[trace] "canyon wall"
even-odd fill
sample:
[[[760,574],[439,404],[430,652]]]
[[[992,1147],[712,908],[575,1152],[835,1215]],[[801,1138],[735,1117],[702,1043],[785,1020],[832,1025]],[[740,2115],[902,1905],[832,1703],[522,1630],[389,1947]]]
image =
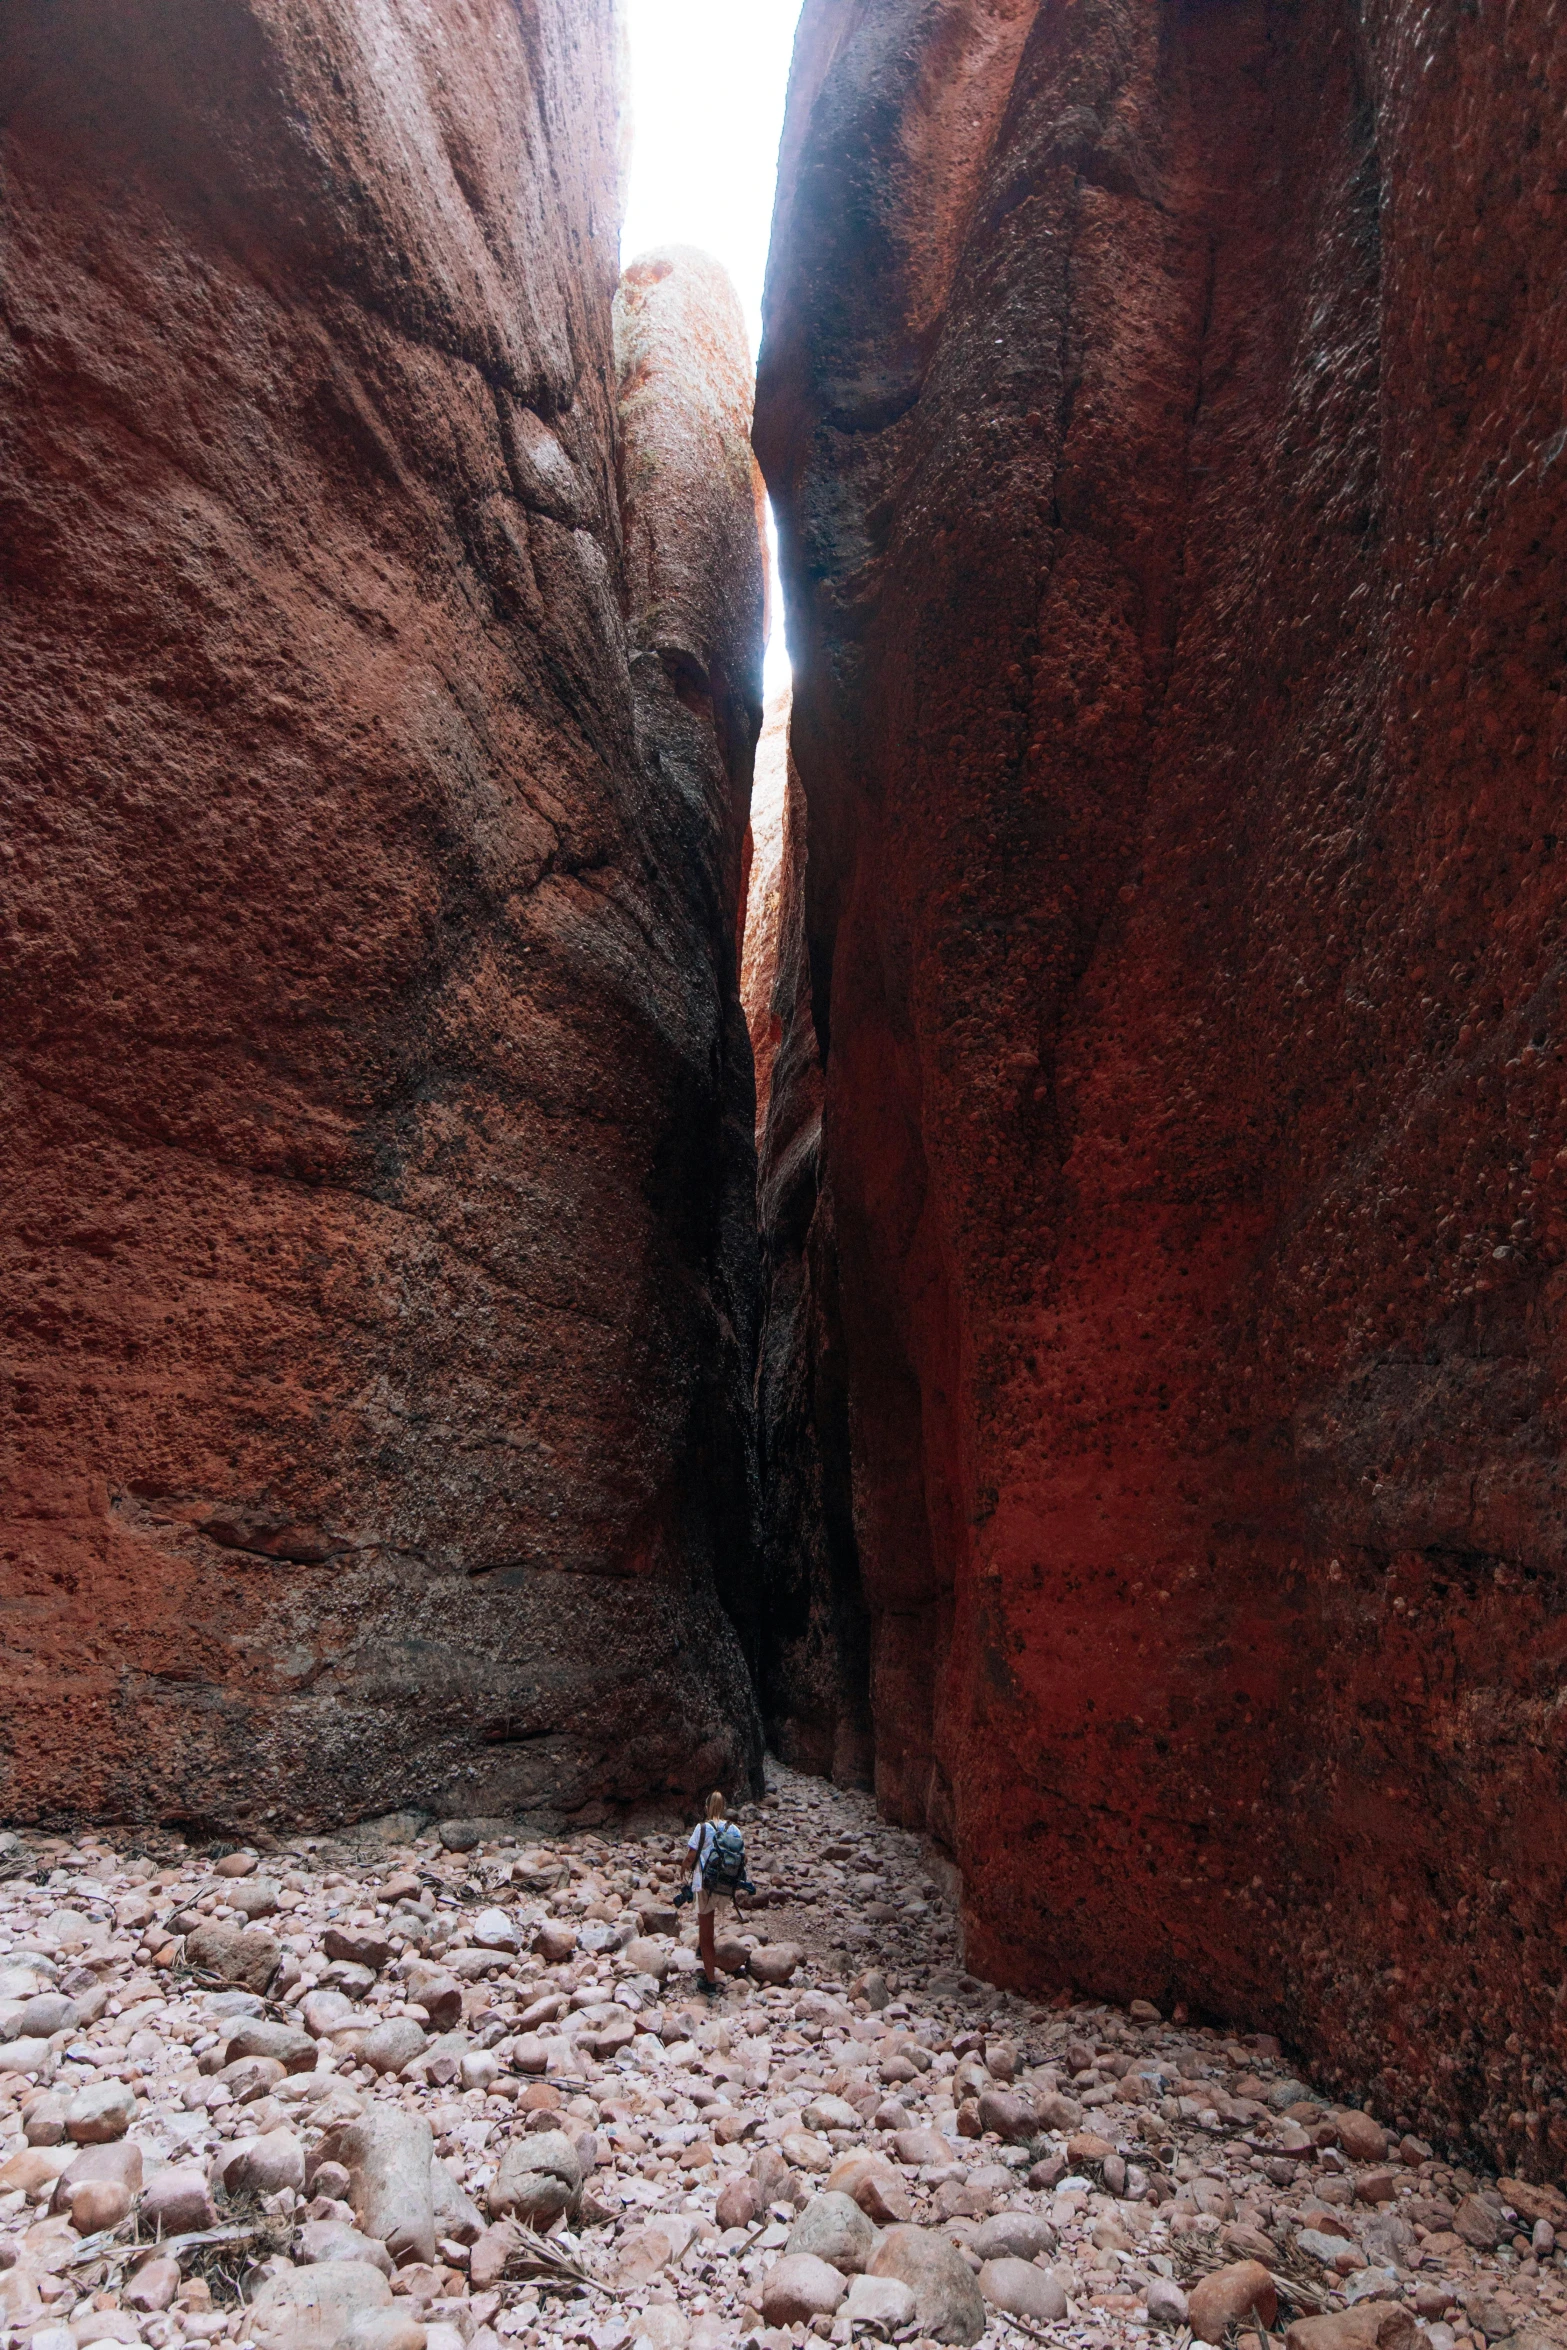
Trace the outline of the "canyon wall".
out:
[[[755,1775],[760,1739],[740,1642],[717,1594],[748,1588],[756,1479],[748,1381],[756,1311],[751,1076],[737,1004],[735,907],[760,691],[761,578],[739,313],[698,257],[664,256],[655,300],[627,291],[625,384],[613,348],[620,136],[612,1],[140,0],[120,10],[22,0],[0,18],[0,495],[4,508],[3,1284],[8,1305],[0,1812],[243,1822],[350,1817],[405,1803],[560,1821]],[[646,548],[662,534],[721,566],[696,598]]]
[[[769,282],[756,440],[781,527],[807,845],[796,894],[823,1094],[812,1226],[833,1244],[858,1575],[869,1616],[877,1792],[892,1816],[928,1827],[962,1864],[970,1965],[997,1980],[1149,1997],[1272,2030],[1422,2136],[1463,2136],[1536,2173],[1567,2160],[1562,1469],[1567,1152],[1562,1055],[1567,306],[1558,125],[1567,57],[1547,5],[1419,10],[1408,0],[1041,6],[1033,0],[807,0],[796,52]],[[811,1376],[811,1330],[779,1328],[773,1399]]]

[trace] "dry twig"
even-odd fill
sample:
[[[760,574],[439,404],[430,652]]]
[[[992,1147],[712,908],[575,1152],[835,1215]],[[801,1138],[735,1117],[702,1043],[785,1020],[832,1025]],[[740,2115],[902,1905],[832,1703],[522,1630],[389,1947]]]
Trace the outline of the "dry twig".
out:
[[[608,2290],[574,2258],[533,2230],[514,2223],[517,2227],[518,2241],[508,2256],[502,2275],[502,2282],[530,2280],[583,2286],[602,2292]]]
[[[275,2233],[277,2222],[265,2220],[160,2238],[124,2232],[135,2227],[134,2221],[123,2223],[120,2228],[102,2231],[85,2239],[66,2266],[74,2270],[99,2260],[109,2266],[124,2266],[156,2253],[175,2259],[202,2248],[247,2246]]]

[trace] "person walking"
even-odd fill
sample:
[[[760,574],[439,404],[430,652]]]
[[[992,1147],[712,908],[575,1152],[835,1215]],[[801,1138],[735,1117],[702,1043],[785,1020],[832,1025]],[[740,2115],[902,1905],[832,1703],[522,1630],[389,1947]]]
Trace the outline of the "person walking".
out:
[[[723,1792],[715,1790],[708,1799],[705,1818],[692,1829],[686,1849],[692,1856],[691,1891],[696,1903],[698,1927],[698,1945],[703,1971],[703,1987],[710,1995],[720,1988],[716,1968],[716,1897],[703,1881],[717,1846],[719,1831],[729,1825],[724,1816]]]

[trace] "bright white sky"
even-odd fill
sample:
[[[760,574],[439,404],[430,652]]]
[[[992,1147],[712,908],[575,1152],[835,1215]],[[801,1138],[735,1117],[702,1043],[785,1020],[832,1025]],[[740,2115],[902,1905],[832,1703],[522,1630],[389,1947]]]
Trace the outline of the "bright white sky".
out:
[[[724,263],[737,287],[756,350],[784,101],[800,0],[625,0],[630,46],[633,145],[621,257],[627,262],[651,245],[683,241],[703,247]],[[774,629],[765,671],[768,694],[789,680],[776,573],[773,592]]]

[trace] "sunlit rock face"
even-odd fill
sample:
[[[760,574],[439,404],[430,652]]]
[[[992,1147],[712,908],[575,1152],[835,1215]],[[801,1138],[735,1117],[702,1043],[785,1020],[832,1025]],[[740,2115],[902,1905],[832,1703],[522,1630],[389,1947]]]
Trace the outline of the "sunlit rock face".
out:
[[[1544,15],[1246,4],[1214,10],[807,0],[791,90],[761,368],[757,442],[780,521],[796,677],[792,741],[808,825],[803,934],[824,1083],[815,1215],[831,1216],[880,1800],[950,1844],[965,1875],[971,1967],[996,1979],[1145,1995],[1276,2028],[1426,2137],[1465,2129],[1514,2163],[1559,2167],[1567,2146],[1556,1924],[1563,1909],[1560,1320],[1567,1144],[1559,1038],[1564,486],[1560,389],[1567,352],[1552,39]]]
[[[618,382],[612,321],[619,205],[615,22],[609,0],[391,8],[226,0],[100,8],[22,0],[0,18],[6,819],[4,1288],[17,1321],[8,1360],[4,1810],[237,1820],[349,1816],[402,1803],[583,1822],[620,1803],[746,1779],[760,1756],[750,1684],[718,1587],[746,1584],[753,1540],[751,1098],[734,972],[739,845],[759,710],[761,573],[734,332],[669,360],[667,328],[644,338],[655,387]],[[665,682],[643,677],[658,484],[635,489],[622,525],[621,457],[662,437],[711,460],[677,508],[709,566],[681,646],[724,680],[720,699],[655,720]]]

